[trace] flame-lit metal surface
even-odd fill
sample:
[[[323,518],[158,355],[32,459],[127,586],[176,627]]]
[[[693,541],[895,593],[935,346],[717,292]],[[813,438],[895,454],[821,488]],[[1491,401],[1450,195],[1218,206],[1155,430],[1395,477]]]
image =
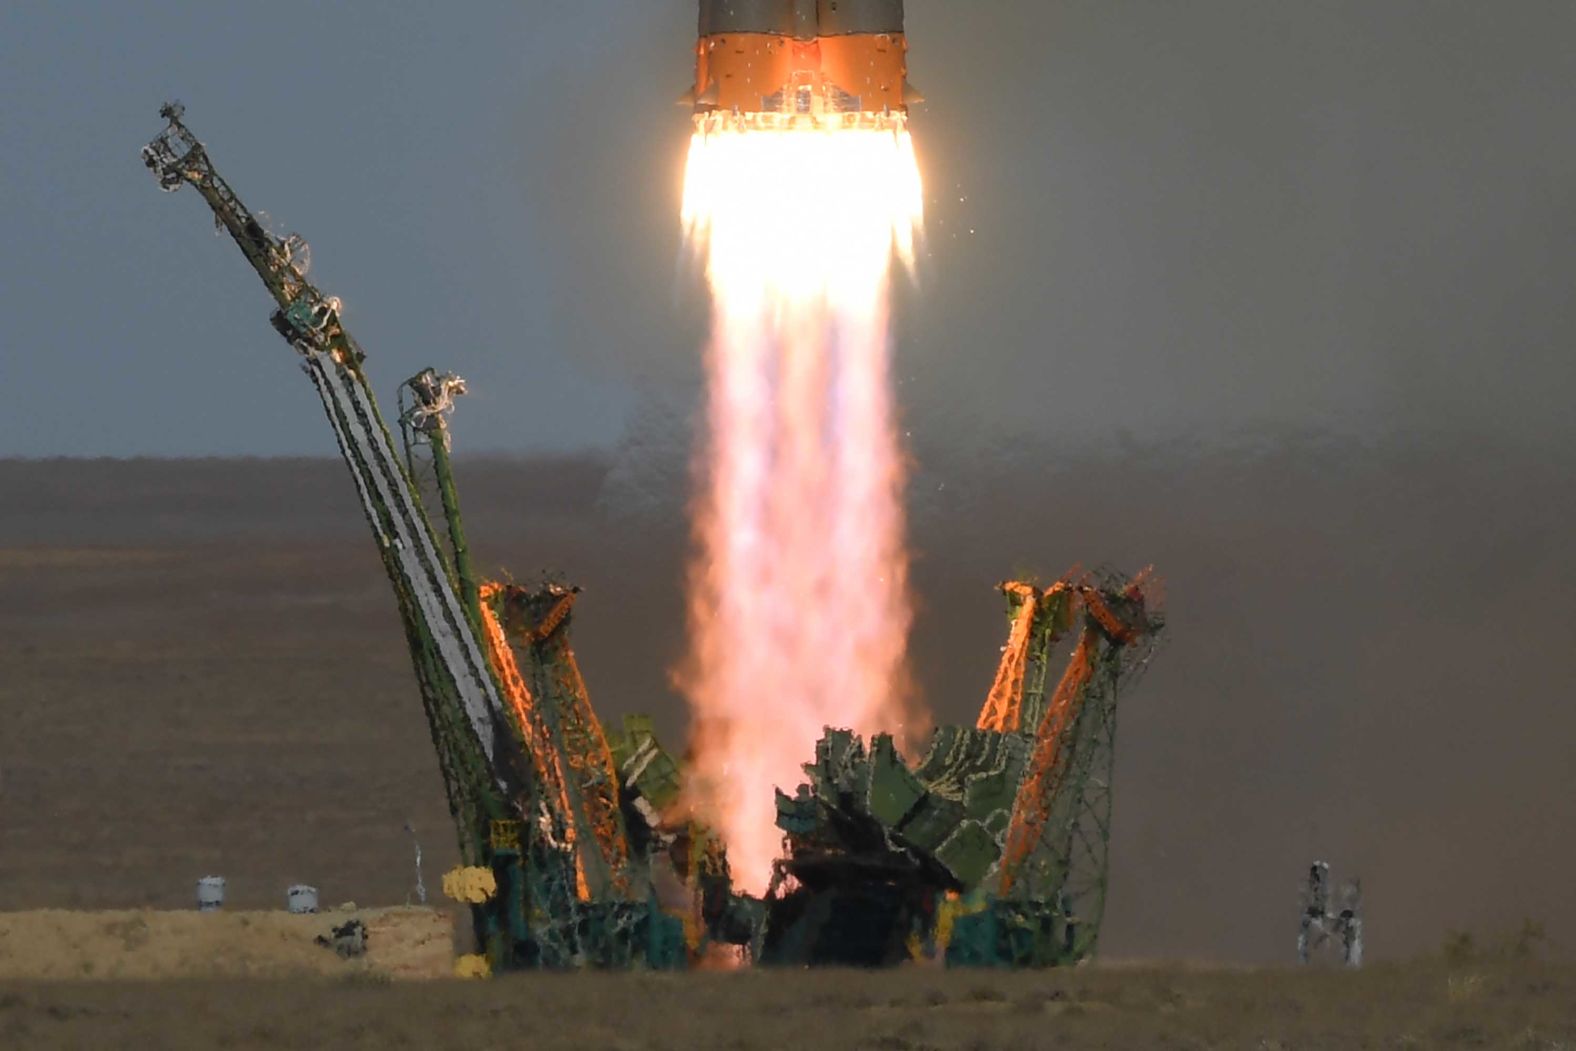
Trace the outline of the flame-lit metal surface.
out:
[[[1163,624],[1141,582],[1125,584],[1108,574],[1102,579],[1068,578],[1043,589],[1019,580],[1001,586],[1009,602],[1009,638],[977,727],[940,726],[917,763],[905,762],[888,734],[864,739],[846,730],[827,729],[795,794],[777,795],[778,823],[788,842],[768,898],[760,958],[767,963],[879,966],[923,958],[970,966],[1047,966],[1079,962],[1095,951],[1103,918],[1117,694],[1143,672]],[[1051,698],[1043,697],[1057,643],[1075,632],[1077,636]]]
[[[907,44],[902,0],[701,0],[694,85],[684,98],[703,125],[741,125],[758,127],[886,125],[905,118],[910,104],[921,100],[908,81]]]
[[[683,225],[704,258],[714,306],[706,429],[690,600],[692,650],[682,678],[695,714],[690,756],[681,764],[658,744],[649,719],[631,716],[611,739],[595,714],[568,636],[576,588],[479,583],[472,568],[450,465],[448,419],[464,381],[429,368],[402,388],[402,459],[362,372],[364,353],[341,324],[339,303],[306,280],[306,242],[272,235],[219,177],[175,105],[143,158],[166,190],[193,185],[263,280],[278,307],[272,323],[302,357],[356,486],[396,597],[460,841],[463,864],[443,881],[471,909],[480,956],[466,958],[473,974],[511,967],[706,967],[720,956],[769,964],[885,964],[920,958],[974,965],[1036,966],[1077,961],[1093,950],[1103,901],[1117,685],[1143,669],[1160,624],[1148,578],[1070,577],[1047,587],[1008,583],[1010,634],[976,726],[930,728],[907,690],[908,559],[902,501],[907,469],[897,427],[888,324],[893,263],[912,266],[924,210],[920,170],[909,132],[903,5],[897,0],[703,0]],[[445,529],[427,517],[419,480],[430,473]],[[1048,674],[1059,641],[1077,639],[1054,688]]]
[[[891,370],[889,303],[894,262],[910,265],[923,212],[922,180],[909,132],[898,123],[888,128],[701,121],[692,139],[683,206],[684,227],[705,259],[713,306],[701,483],[694,505],[697,546],[691,577],[691,654],[684,683],[693,711],[696,802],[727,843],[734,878],[749,893],[764,890],[781,841],[773,825],[773,790],[796,782],[805,751],[827,725],[918,735],[925,728],[907,693],[906,645],[911,615],[903,493],[905,474]]]

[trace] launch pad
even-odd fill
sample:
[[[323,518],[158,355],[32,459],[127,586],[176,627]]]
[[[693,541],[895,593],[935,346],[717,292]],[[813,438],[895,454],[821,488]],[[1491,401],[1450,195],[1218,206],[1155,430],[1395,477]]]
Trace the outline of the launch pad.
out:
[[[195,189],[275,300],[272,325],[296,352],[322,403],[395,594],[463,861],[444,879],[445,891],[470,907],[476,948],[465,969],[683,968],[726,957],[767,966],[837,965],[884,966],[914,960],[965,966],[1035,967],[1074,963],[1094,953],[1103,916],[1117,696],[1147,665],[1163,624],[1147,576],[1076,573],[1042,587],[1022,580],[1003,584],[1009,637],[975,725],[939,727],[922,753],[905,760],[889,733],[862,737],[833,724],[806,735],[802,782],[777,785],[771,838],[781,842],[765,893],[746,893],[730,862],[728,842],[696,801],[692,774],[657,741],[650,720],[631,715],[615,733],[594,712],[569,636],[579,591],[556,582],[534,587],[481,580],[471,562],[451,452],[450,419],[465,383],[429,368],[404,383],[394,426],[382,416],[364,369],[367,356],[343,324],[339,302],[308,280],[304,239],[271,232],[229,187],[174,103],[160,111],[167,124],[142,155],[164,190]],[[703,0],[693,105],[698,132],[889,127],[902,132],[910,100],[900,2],[881,0]],[[908,216],[874,229],[875,288]],[[795,704],[797,699],[769,682],[749,704]],[[891,489],[891,475],[866,484]]]

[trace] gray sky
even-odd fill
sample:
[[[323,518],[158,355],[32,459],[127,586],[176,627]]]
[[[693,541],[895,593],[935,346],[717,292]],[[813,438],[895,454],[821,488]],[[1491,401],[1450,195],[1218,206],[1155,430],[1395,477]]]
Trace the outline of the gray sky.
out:
[[[915,118],[932,208],[919,296],[906,294],[899,321],[903,405],[917,444],[1023,432],[1040,438],[1225,433],[1264,423],[1345,431],[1500,431],[1538,443],[1572,440],[1576,150],[1568,108],[1576,92],[1576,6],[1561,2],[1166,0],[909,0],[913,79],[932,100]],[[477,392],[461,418],[466,448],[528,451],[614,443],[641,402],[693,405],[705,302],[678,265],[677,198],[687,123],[671,102],[689,77],[694,5],[684,0],[586,0],[580,3],[78,3],[13,0],[0,10],[0,375],[0,455],[332,453],[330,438],[284,344],[267,327],[268,302],[233,246],[216,238],[196,196],[161,197],[136,160],[166,96],[187,102],[190,122],[246,201],[313,243],[316,279],[343,298],[381,394],[429,362],[467,374]]]

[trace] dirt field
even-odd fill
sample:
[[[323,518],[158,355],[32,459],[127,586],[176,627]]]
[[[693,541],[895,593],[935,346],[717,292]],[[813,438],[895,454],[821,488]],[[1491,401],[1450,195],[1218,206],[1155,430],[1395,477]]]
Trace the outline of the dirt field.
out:
[[[1436,951],[1451,930],[1503,931],[1529,916],[1547,923],[1549,955],[1568,958],[1576,923],[1568,883],[1576,769],[1569,761],[1576,663],[1562,628],[1576,561],[1550,523],[1570,521],[1569,462],[1499,450],[1326,448],[1317,444],[1238,455],[1023,460],[1005,449],[994,468],[927,475],[916,481],[916,672],[941,718],[968,718],[988,680],[1003,629],[989,583],[1011,573],[1055,574],[1075,559],[1161,565],[1170,590],[1173,640],[1124,710],[1105,959],[1286,960],[1295,928],[1296,875],[1314,852],[1366,876],[1370,968],[1362,973],[1111,967],[1022,976],[943,973],[517,977],[479,984],[393,983],[392,974],[443,974],[449,947],[433,918],[373,930],[373,957],[351,967],[309,941],[318,923],[282,915],[288,884],[317,884],[325,901],[398,906],[415,883],[407,820],[424,842],[428,887],[453,860],[452,835],[393,606],[342,468],[334,462],[0,463],[0,913],[53,908],[180,911],[12,915],[0,933],[0,1047],[174,1047],[889,1048],[1576,1048],[1576,977],[1568,965],[1509,963],[1498,954],[1385,963]],[[549,565],[588,589],[575,628],[599,711],[652,710],[676,740],[684,717],[665,675],[682,648],[683,515],[642,464],[576,461],[462,463],[463,494],[482,563],[528,577]],[[210,873],[228,877],[230,906],[267,914],[195,915],[194,880]]]
[[[0,1046],[20,1048],[140,1047],[159,1048],[451,1048],[518,1047],[540,1051],[750,1049],[828,1051],[1098,1048],[1126,1051],[1238,1048],[1248,1051],[1475,1048],[1562,1051],[1576,1046],[1576,975],[1568,967],[1426,964],[1349,974],[1122,969],[1032,974],[967,974],[940,972],[739,974],[515,977],[484,983],[440,982],[398,985],[365,976],[320,981],[25,984],[0,982]]]
[[[1570,458],[1472,444],[1364,446],[1287,438],[1236,451],[1121,449],[1106,455],[1003,448],[976,464],[923,449],[912,495],[919,611],[914,650],[917,677],[940,719],[971,719],[988,684],[1005,628],[992,583],[1012,573],[1058,574],[1071,563],[1157,564],[1168,588],[1172,635],[1151,673],[1122,705],[1110,897],[1103,950],[1111,958],[1286,962],[1295,936],[1297,880],[1312,855],[1365,878],[1370,958],[1384,962],[1435,950],[1451,930],[1508,931],[1526,916],[1545,923],[1555,955],[1576,947],[1571,829],[1576,822],[1576,651],[1568,642],[1568,596],[1576,592],[1576,550],[1563,540],[1576,509]],[[330,461],[0,462],[0,909],[191,909],[198,877],[225,875],[233,909],[281,910],[290,883],[313,883],[326,903],[405,904],[415,881],[407,820],[422,838],[429,889],[454,859],[453,834],[392,601],[343,466]],[[461,493],[482,567],[528,579],[550,566],[586,588],[573,629],[595,704],[606,717],[651,709],[671,740],[682,740],[683,706],[667,676],[683,647],[684,479],[639,458],[460,462]]]
[[[315,915],[294,915],[284,912],[235,912],[157,911],[83,912],[48,910],[0,914],[0,981],[176,981],[180,980],[340,978],[429,979],[453,976],[455,916],[445,909],[397,908],[326,911]],[[346,958],[315,941],[354,919],[366,927],[364,955]]]
[[[1483,948],[1459,940],[1432,958],[1357,972],[1110,964],[1043,973],[964,972],[915,967],[891,972],[763,972],[596,975],[511,975],[479,983],[452,980],[454,913],[404,907],[294,916],[281,912],[0,912],[0,1047],[300,1048],[359,1047],[590,1049],[834,1049],[1233,1048],[1513,1048],[1522,1051],[1563,1051],[1576,1046],[1576,968],[1536,961],[1537,942],[1523,937]],[[367,954],[347,961],[313,940],[354,915],[367,925]]]

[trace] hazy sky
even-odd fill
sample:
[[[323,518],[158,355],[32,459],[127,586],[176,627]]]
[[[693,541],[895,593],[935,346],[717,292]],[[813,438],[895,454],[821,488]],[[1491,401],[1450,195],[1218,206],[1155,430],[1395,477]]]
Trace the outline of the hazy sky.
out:
[[[917,441],[1021,433],[1095,441],[1113,432],[1210,434],[1268,422],[1341,430],[1501,430],[1539,442],[1574,439],[1571,288],[1576,251],[1575,5],[1555,0],[1188,0],[909,0],[912,78],[932,101],[915,115],[932,210],[919,296],[905,295],[899,322],[903,405]],[[681,270],[675,214],[687,124],[673,100],[689,78],[695,9],[687,0],[423,3],[10,2],[0,7],[0,382],[0,455],[332,453],[314,398],[267,322],[268,300],[232,244],[217,238],[196,195],[161,196],[136,158],[168,96],[187,102],[189,122],[247,202],[312,242],[318,282],[343,298],[381,396],[429,362],[466,374],[476,392],[459,423],[464,447],[526,451],[613,443],[643,401],[693,404],[705,301]]]

